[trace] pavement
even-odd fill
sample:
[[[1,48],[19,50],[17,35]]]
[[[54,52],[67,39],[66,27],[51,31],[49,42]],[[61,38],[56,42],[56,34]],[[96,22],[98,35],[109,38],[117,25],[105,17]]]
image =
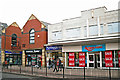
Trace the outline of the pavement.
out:
[[[42,77],[38,76],[40,77],[36,76],[23,75],[21,74],[9,73],[3,72],[2,75],[2,77],[3,75],[2,80],[83,80],[85,79],[83,78],[67,78],[63,79],[59,78],[54,78]],[[102,79],[96,78],[86,78],[85,80],[111,80],[108,78],[100,78]],[[118,79],[110,79],[113,80],[120,80]]]
[[[33,70],[32,67],[21,67],[20,69],[20,66],[10,66],[12,67],[8,67],[8,69],[4,68],[3,71],[4,72],[17,74],[21,75],[34,76],[36,77],[31,78],[29,79],[36,80],[42,79],[46,80],[44,79],[51,80],[57,80],[55,79],[59,80],[63,80],[63,71],[55,72],[54,73],[52,67],[51,69],[47,69],[47,77],[46,74],[46,68],[38,69],[34,67],[33,66]],[[109,80],[109,70],[93,69],[86,69],[85,74],[86,74],[86,78],[85,80]],[[84,69],[65,69],[64,72],[64,80],[84,80],[84,73]],[[120,77],[118,73],[119,73],[119,70],[111,70],[111,74],[112,80],[120,80]],[[16,78],[15,76],[14,78]],[[22,78],[24,78],[23,76]]]

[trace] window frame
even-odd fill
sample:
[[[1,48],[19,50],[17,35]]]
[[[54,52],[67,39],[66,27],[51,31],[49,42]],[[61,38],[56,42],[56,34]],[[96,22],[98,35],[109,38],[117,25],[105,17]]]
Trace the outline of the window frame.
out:
[[[30,28],[29,35],[29,44],[35,44],[35,30],[33,27],[31,30]],[[34,38],[34,39],[31,39],[31,37]],[[31,31],[34,30],[33,32]],[[34,34],[34,35],[30,35],[33,34]],[[34,41],[34,42],[30,42],[33,41]]]
[[[11,46],[13,47],[17,47],[17,35],[15,34],[12,34],[11,39]],[[13,40],[13,37],[16,39]],[[14,42],[15,45],[13,45]],[[14,36],[15,35],[15,37]]]

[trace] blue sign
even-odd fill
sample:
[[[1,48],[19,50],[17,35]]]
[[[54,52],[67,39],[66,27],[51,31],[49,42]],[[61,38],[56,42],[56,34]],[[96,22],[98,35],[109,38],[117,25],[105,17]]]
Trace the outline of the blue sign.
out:
[[[62,50],[62,46],[48,46],[47,45],[46,50]]]
[[[82,46],[82,52],[87,52],[100,51],[105,51],[105,44],[101,44],[103,45],[92,45],[86,46]]]
[[[6,54],[22,54],[22,52],[15,52],[9,51],[5,51]]]

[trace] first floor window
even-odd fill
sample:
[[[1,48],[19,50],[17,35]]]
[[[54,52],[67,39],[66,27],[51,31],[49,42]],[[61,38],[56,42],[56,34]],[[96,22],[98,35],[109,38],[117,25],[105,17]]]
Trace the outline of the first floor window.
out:
[[[31,29],[29,33],[29,37],[30,43],[31,44],[35,43],[35,30],[33,29]]]

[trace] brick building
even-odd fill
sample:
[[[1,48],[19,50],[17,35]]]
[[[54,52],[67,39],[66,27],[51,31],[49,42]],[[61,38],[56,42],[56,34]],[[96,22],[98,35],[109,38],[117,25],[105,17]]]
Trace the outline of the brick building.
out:
[[[24,66],[29,66],[33,65],[34,66],[38,64],[38,60],[42,59],[41,60],[42,62],[42,66],[45,66],[45,59],[44,52],[45,54],[44,44],[48,43],[47,42],[47,28],[46,26],[50,23],[48,23],[41,21],[40,21],[32,14],[26,23],[23,27],[24,28],[20,29],[16,22],[13,23],[5,29],[2,31],[4,32],[2,36],[2,53],[1,51],[2,57],[2,63],[6,60],[12,65],[16,65],[20,64],[20,65],[22,64]]]
[[[47,31],[46,27],[48,23],[41,21],[40,21],[32,14],[24,26],[22,30],[22,51],[23,49],[22,58],[23,56],[22,64],[28,66],[30,66],[32,64],[33,66],[38,64],[38,60],[42,59],[40,60],[42,60],[42,65],[45,66],[45,61],[44,52],[45,54],[44,44],[48,43],[47,42]]]
[[[21,35],[21,30],[19,26],[18,26],[16,22],[13,23],[5,29],[3,31],[2,40],[2,44],[1,49],[2,49],[1,53],[2,59],[1,57],[2,63],[5,61],[6,61],[10,64],[12,65],[16,65],[21,64],[22,57],[21,46],[21,37],[22,33]]]

